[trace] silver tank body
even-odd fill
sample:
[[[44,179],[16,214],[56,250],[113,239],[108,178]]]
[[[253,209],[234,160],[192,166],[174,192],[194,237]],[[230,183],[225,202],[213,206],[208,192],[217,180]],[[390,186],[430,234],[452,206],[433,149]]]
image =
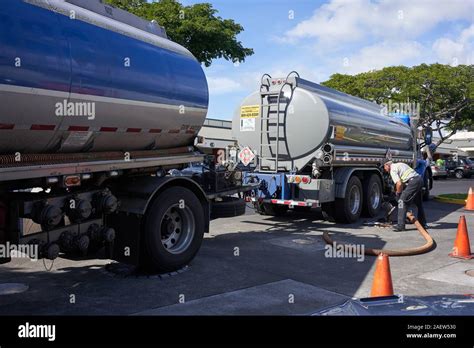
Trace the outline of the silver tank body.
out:
[[[332,145],[331,160],[330,165],[373,165],[380,162],[388,154],[398,160],[408,162],[413,161],[413,137],[410,127],[395,117],[384,115],[380,106],[374,103],[360,99],[297,77],[289,77],[288,81],[294,89],[291,94],[289,85],[283,89],[284,95],[291,99],[286,103],[282,102],[280,106],[279,167],[283,170],[301,169],[316,158],[321,156],[322,148],[328,143]],[[248,146],[255,152],[266,157],[276,157],[276,140],[265,133],[261,134],[261,126],[267,124],[260,118],[268,116],[267,109],[274,111],[269,117],[275,117],[276,106],[262,107],[252,122],[247,111],[253,107],[260,106],[262,97],[259,90],[244,99],[240,106],[236,109],[233,119],[233,135],[241,147]],[[285,79],[269,79],[269,92],[276,92],[282,87],[277,81],[284,83]],[[264,127],[264,131],[276,134],[276,124],[268,128]],[[264,96],[263,104],[276,102],[276,96],[269,100]],[[260,147],[261,139],[264,144],[269,143],[268,147]]]
[[[21,0],[5,2],[0,10],[0,154],[25,153],[52,153],[126,151],[161,149],[192,145],[196,136],[206,117],[208,105],[208,88],[206,78],[200,64],[187,49],[169,40],[161,27],[97,0]]]

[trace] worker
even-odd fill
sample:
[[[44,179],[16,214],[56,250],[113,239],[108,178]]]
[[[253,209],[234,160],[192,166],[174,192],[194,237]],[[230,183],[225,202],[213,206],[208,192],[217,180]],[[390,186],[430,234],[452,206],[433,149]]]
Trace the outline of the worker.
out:
[[[395,231],[401,231],[405,230],[407,207],[413,203],[417,206],[418,212],[418,220],[423,227],[426,228],[426,220],[422,203],[422,189],[424,185],[423,178],[411,167],[404,163],[394,163],[390,160],[384,164],[384,170],[389,173],[395,185],[396,198],[398,203],[398,222]]]
[[[445,165],[445,160],[441,158],[438,158],[435,163],[437,163],[435,164],[439,167],[444,167]]]

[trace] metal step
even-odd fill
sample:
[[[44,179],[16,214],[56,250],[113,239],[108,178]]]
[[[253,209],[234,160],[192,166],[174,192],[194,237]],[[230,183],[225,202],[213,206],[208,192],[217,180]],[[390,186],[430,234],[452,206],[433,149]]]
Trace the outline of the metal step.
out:
[[[277,117],[262,117],[261,120],[279,120],[279,118]]]
[[[276,106],[281,105],[279,106],[284,105],[285,105],[288,103],[282,102],[278,103],[280,104],[276,103],[272,103],[262,104],[262,106]]]
[[[270,91],[261,91],[260,94],[262,96],[278,96],[282,94],[280,92]]]

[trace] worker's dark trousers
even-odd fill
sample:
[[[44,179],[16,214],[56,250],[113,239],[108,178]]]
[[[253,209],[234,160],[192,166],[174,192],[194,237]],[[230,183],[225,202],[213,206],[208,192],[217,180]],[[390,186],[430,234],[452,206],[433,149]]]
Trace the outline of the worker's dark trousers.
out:
[[[426,225],[426,220],[422,203],[422,189],[424,185],[423,179],[419,176],[417,176],[410,180],[409,180],[401,194],[398,203],[398,229],[405,229],[406,216],[408,207],[413,203],[417,206],[418,212],[418,220],[422,225]]]

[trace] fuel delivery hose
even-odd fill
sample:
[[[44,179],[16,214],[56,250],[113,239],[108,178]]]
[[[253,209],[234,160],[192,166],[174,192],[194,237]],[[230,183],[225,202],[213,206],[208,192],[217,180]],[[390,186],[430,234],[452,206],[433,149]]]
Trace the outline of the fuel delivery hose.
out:
[[[397,250],[383,249],[379,249],[365,248],[365,254],[370,255],[377,256],[382,253],[391,256],[409,256],[421,254],[429,252],[433,248],[434,244],[434,240],[430,235],[422,226],[418,221],[411,213],[407,213],[408,218],[416,227],[418,231],[423,237],[427,242],[422,246],[414,248]],[[323,238],[326,243],[334,246],[335,242],[330,238],[328,232],[323,232]],[[346,245],[348,244],[338,243],[336,244]]]

